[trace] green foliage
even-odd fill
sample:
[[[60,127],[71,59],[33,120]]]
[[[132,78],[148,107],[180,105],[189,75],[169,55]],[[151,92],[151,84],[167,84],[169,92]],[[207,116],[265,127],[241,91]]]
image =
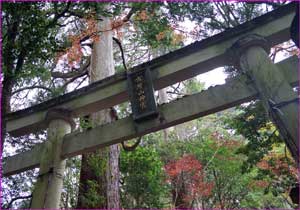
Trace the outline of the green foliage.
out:
[[[100,177],[104,175],[105,175],[107,163],[107,160],[102,157],[106,157],[102,154],[100,155],[96,154],[92,154],[88,156],[88,165],[90,168],[93,174],[95,174],[96,177]],[[105,153],[109,152],[106,149]]]
[[[231,208],[238,207],[238,203],[232,202],[235,200],[241,200],[243,197],[245,192],[249,192],[247,186],[251,176],[249,175],[242,175],[240,168],[244,157],[235,153],[240,143],[233,140],[223,139],[220,136],[218,140],[213,136],[205,136],[201,135],[187,141],[173,140],[171,145],[166,143],[162,149],[162,156],[167,155],[168,157],[163,159],[167,161],[177,159],[185,154],[192,154],[202,163],[206,176],[206,180],[214,182],[213,194],[208,198],[203,198],[197,201],[199,206],[196,207],[209,208],[218,207],[218,203],[220,203],[227,208]],[[235,199],[231,202],[227,196],[230,196]]]
[[[274,208],[279,209],[277,208],[284,209],[291,209],[289,205],[286,204],[286,202],[287,198],[283,196],[284,197],[273,197],[275,196],[271,193],[267,193],[267,195],[264,191],[260,190],[261,191],[256,190],[258,191],[250,191],[241,203],[241,205],[240,203],[241,208],[256,208],[265,209],[270,208],[270,209]]]
[[[77,157],[72,157],[74,158],[67,159],[66,162],[66,169],[64,174],[63,187],[60,206],[62,208],[74,208],[76,207],[78,192],[78,184],[77,184],[79,179],[80,173],[81,158]]]
[[[158,208],[163,207],[163,200],[166,195],[166,189],[163,184],[164,176],[162,169],[163,165],[158,154],[153,147],[140,147],[142,146],[136,148],[133,152],[128,152],[122,151],[121,155],[120,164],[120,169],[122,176],[121,196],[122,198],[122,206],[126,208]]]
[[[184,82],[184,87],[186,94],[194,94],[199,92],[203,90],[204,90],[204,83],[201,83],[195,78],[191,79],[190,79]]]
[[[242,170],[248,157],[239,151],[249,143],[239,136],[221,127],[225,125],[220,121],[225,119],[229,120],[231,113],[226,111],[217,115],[211,115],[203,118],[197,123],[206,123],[200,128],[198,128],[199,134],[192,138],[184,139],[176,139],[176,135],[174,135],[172,131],[169,135],[170,142],[159,141],[157,148],[162,160],[166,164],[170,161],[178,159],[188,154],[194,155],[202,164],[205,172],[205,180],[214,182],[213,194],[207,198],[199,198],[194,201],[193,207],[202,208],[248,208],[256,206],[263,208],[268,206],[283,207],[290,207],[291,204],[285,199],[286,186],[290,187],[292,182],[288,181],[290,176],[282,175],[280,179],[275,179],[265,174],[270,172],[265,171],[263,175],[261,169],[254,165],[247,171]],[[261,196],[254,205],[251,199],[257,195]],[[276,181],[281,179],[286,180],[284,183]],[[285,190],[280,191],[279,186]],[[230,110],[235,114],[235,110]]]
[[[88,189],[83,196],[82,201],[84,203],[91,208],[96,208],[104,203],[105,203],[105,198],[98,194],[99,191],[101,190],[98,183],[93,180],[87,180],[87,189]]]
[[[240,112],[237,116],[232,119],[227,119],[226,122],[230,128],[233,128],[239,134],[243,135],[248,141],[246,145],[239,150],[240,153],[247,155],[247,160],[242,168],[245,170],[249,170],[259,161],[271,150],[274,143],[283,142],[280,138],[278,133],[275,128],[270,122],[267,117],[264,109],[261,102],[252,102],[246,106],[241,106],[237,108]]]
[[[85,117],[80,118],[80,122],[78,123],[80,123],[80,127],[85,130],[85,129],[89,129],[93,127],[91,120],[87,119],[90,117],[87,116]]]
[[[261,102],[255,101],[257,102],[252,102],[246,106],[242,106],[238,107],[238,114],[234,117],[225,119],[225,121],[230,128],[235,130],[237,134],[243,135],[247,141],[245,145],[238,149],[237,153],[246,155],[247,158],[243,161],[242,169],[243,175],[252,171],[255,171],[255,180],[264,180],[264,191],[256,192],[253,195],[251,194],[245,198],[250,200],[256,197],[257,194],[263,193],[267,200],[273,200],[269,197],[277,197],[271,205],[280,208],[286,207],[288,201],[286,194],[297,181],[297,178],[295,164],[287,150],[275,126],[271,123],[266,114]],[[261,198],[256,200],[255,205],[262,207],[268,206],[266,201],[262,196]],[[281,203],[277,200],[282,200],[282,199],[286,201]],[[290,202],[289,206],[293,206]]]
[[[3,3],[2,9],[3,9],[2,13],[5,20],[3,23],[3,56],[8,56],[4,61],[3,71],[5,75],[9,75],[13,76],[16,72],[11,69],[10,62],[15,61],[23,62],[26,68],[26,65],[38,64],[46,60],[53,55],[52,53],[57,49],[58,43],[55,38],[57,31],[56,21],[51,18],[47,18],[52,8],[47,9],[46,3],[42,2],[37,3]],[[61,3],[60,7],[64,7],[66,5]],[[14,31],[12,27],[16,27]],[[22,67],[17,65],[16,67]],[[29,67],[28,69],[30,73]],[[25,73],[29,75],[31,74]]]
[[[150,46],[154,48],[158,47],[159,45],[163,46],[171,44],[170,43],[170,41],[166,35],[164,39],[158,40],[157,41],[156,35],[157,35],[161,32],[169,31],[169,26],[168,24],[169,22],[167,18],[162,16],[160,9],[160,7],[164,4],[162,3],[143,3],[141,6],[139,3],[139,7],[142,9],[144,16],[141,16],[139,13],[134,17],[135,23],[138,27],[141,32],[137,36],[141,38],[143,41],[143,45],[148,46]]]

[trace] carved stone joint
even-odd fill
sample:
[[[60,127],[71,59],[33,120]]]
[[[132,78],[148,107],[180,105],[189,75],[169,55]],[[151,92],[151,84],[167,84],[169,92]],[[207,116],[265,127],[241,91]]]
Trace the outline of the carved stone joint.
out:
[[[61,108],[54,108],[56,109],[52,109],[47,112],[45,120],[47,125],[53,120],[55,120],[60,119],[65,121],[71,125],[73,131],[76,125],[72,117],[72,112],[70,110]]]
[[[54,168],[52,167],[50,168],[49,169],[49,170],[45,172],[38,175],[38,178],[40,178],[46,175],[48,175],[54,172]]]
[[[226,52],[229,63],[229,64],[234,66],[239,69],[240,67],[240,59],[242,54],[249,48],[253,46],[259,46],[261,47],[269,54],[271,46],[269,44],[267,40],[263,37],[259,35],[255,34],[249,34],[237,40]]]

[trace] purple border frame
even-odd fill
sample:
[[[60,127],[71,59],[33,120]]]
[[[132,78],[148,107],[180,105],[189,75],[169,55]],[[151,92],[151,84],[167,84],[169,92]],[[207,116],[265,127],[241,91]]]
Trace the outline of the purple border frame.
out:
[[[0,23],[1,27],[0,28],[0,78],[0,112],[1,116],[0,121],[0,143],[2,143],[2,87],[2,79],[3,81],[2,74],[2,2],[9,2],[13,3],[24,2],[22,3],[29,2],[40,2],[45,0],[0,0],[0,13],[1,11]],[[104,2],[113,2],[117,3],[128,2],[150,2],[148,3],[154,2],[152,3],[159,2],[165,2],[162,0],[121,0],[117,1],[111,0],[113,1],[105,0],[53,0],[46,0],[46,2]],[[225,0],[186,0],[188,1],[182,0],[167,0],[167,2],[175,2],[173,3],[180,2],[218,2],[223,1]],[[2,178],[2,174],[1,172],[0,174],[0,205],[2,205],[2,183],[1,185]],[[0,171],[2,172],[2,144],[0,144]],[[300,125],[300,107],[299,105],[298,114],[298,125]],[[260,0],[244,0],[244,2],[258,2],[262,0]],[[265,2],[277,2],[277,0],[265,0]],[[239,2],[238,0],[227,0],[225,1]],[[299,2],[300,4],[300,0],[290,0],[293,2]],[[300,74],[298,74],[299,81],[298,85],[300,86]],[[300,69],[300,62],[298,62],[298,72]],[[300,141],[300,131],[299,129],[299,134],[298,141]],[[300,95],[300,88],[298,90],[298,95]],[[172,209],[170,208],[163,208],[166,209]],[[300,173],[299,169],[297,173]],[[217,208],[212,208],[215,209]]]

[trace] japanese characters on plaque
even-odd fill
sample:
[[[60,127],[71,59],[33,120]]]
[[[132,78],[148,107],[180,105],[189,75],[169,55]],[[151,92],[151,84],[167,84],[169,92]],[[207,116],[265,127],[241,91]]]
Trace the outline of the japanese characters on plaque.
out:
[[[149,69],[144,69],[139,71],[133,72],[127,74],[128,88],[129,98],[131,103],[133,118],[136,121],[141,121],[154,118],[158,115],[157,107],[155,99],[153,86],[152,82],[151,73]]]

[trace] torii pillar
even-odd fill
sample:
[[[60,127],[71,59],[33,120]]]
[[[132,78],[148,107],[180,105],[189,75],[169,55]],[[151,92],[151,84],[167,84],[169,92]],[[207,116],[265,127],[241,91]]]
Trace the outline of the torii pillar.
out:
[[[258,35],[251,34],[253,35],[248,35],[236,41],[228,51],[230,60],[240,71],[248,76],[259,93],[259,97],[262,101],[265,109],[268,115],[278,128],[281,135],[290,151],[299,168],[299,135],[298,131],[299,127],[299,117],[298,110],[299,98],[297,94],[290,85],[288,81],[267,55],[270,51],[270,47],[266,39]],[[291,69],[291,71],[295,71],[298,69]]]
[[[64,170],[65,172],[66,161],[61,158],[62,145],[65,134],[70,133],[75,124],[71,117],[71,113],[67,110],[63,109],[54,109],[47,112],[46,121],[48,123],[47,138],[43,152],[42,159],[40,163],[40,169],[38,178],[34,188],[33,195],[30,208],[46,208],[59,209],[63,180]]]

